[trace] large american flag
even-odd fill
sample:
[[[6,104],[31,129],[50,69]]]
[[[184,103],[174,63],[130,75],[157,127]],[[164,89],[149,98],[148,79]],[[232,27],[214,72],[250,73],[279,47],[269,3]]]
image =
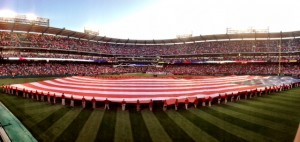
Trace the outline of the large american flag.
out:
[[[55,97],[61,97],[64,92],[65,98],[71,98],[72,95],[74,99],[81,100],[83,97],[87,100],[92,100],[93,97],[98,101],[102,101],[106,99],[113,102],[121,102],[124,98],[127,103],[134,103],[138,100],[142,103],[147,103],[151,100],[173,100],[178,99],[183,102],[187,97],[191,103],[196,98],[208,98],[209,96],[213,98],[227,94],[235,94],[239,92],[264,89],[266,85],[260,82],[265,82],[271,78],[270,76],[252,76],[246,75],[244,76],[237,76],[215,77],[185,79],[175,78],[120,78],[114,79],[100,78],[81,76],[75,76],[42,81],[22,84],[15,84],[11,85],[15,90],[16,86],[20,90],[26,89],[25,90],[47,94],[49,92],[52,96],[55,92]]]

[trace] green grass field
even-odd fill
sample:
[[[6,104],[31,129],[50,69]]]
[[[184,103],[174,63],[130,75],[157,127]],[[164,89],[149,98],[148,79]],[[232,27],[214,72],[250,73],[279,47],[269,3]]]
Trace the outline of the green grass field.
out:
[[[95,110],[85,109],[78,107],[72,108],[59,105],[54,105],[42,102],[4,94],[0,93],[0,101],[22,122],[38,141],[82,141],[86,142],[93,141],[155,141],[159,142],[164,141],[234,141],[293,141],[300,121],[300,88],[293,88],[292,90],[261,97],[254,98],[237,102],[230,102],[225,104],[208,107],[190,108],[188,111],[181,108],[177,111],[170,107],[167,111],[158,110],[150,111],[145,108],[139,113],[133,109],[122,111],[117,107],[108,111],[100,108]],[[7,84],[28,82],[52,78],[28,78],[26,79],[4,79],[0,80],[0,84]]]

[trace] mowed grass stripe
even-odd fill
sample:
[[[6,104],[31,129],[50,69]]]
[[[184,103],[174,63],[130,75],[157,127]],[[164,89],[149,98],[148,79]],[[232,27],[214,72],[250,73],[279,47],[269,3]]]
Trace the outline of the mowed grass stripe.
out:
[[[43,103],[41,102],[35,101],[25,98],[16,97],[15,100],[22,102],[25,102],[21,104],[19,104],[20,106],[21,107],[25,109],[27,108],[34,107],[38,107],[43,105]]]
[[[64,113],[62,117],[50,125],[50,128],[49,126],[47,130],[40,134],[41,138],[45,141],[52,141],[54,140],[64,132],[65,130],[72,122],[80,113],[83,110],[81,109],[75,109],[67,108],[71,110],[66,113]],[[69,130],[72,131],[77,131],[75,130]]]
[[[61,106],[56,107],[48,106],[50,108],[45,110],[48,110],[44,112],[40,112],[35,114],[30,114],[30,115],[32,119],[29,121],[31,121],[35,122],[33,124],[39,123],[43,120],[50,116],[51,115],[55,112],[62,108]],[[31,127],[34,125],[29,125],[29,127]],[[25,124],[27,120],[25,120],[24,122]],[[43,111],[42,109],[41,111]]]
[[[165,142],[169,142],[173,141],[171,139],[162,126],[159,121],[153,113],[154,112],[152,112],[148,110],[143,110],[141,113],[144,121],[148,130],[150,135],[153,142],[159,142],[163,141]]]
[[[300,94],[298,98],[297,94],[300,92],[300,89],[299,92],[298,92],[294,94],[286,94],[290,92],[284,92],[277,95],[277,94],[275,95],[271,95],[265,97],[267,98],[272,98],[282,100],[288,101],[295,102],[295,103],[300,102]]]
[[[300,116],[299,111],[299,110],[292,107],[276,106],[278,105],[268,104],[256,101],[245,101],[243,100],[238,102],[239,103],[255,107],[261,108],[272,111],[277,112],[281,112],[289,115],[293,115]]]
[[[69,124],[67,128],[65,128],[63,132],[54,140],[58,142],[65,141],[75,141],[77,138],[80,132],[80,131],[88,119],[92,112],[92,110],[83,109],[73,120],[72,123]]]
[[[299,98],[300,100],[300,96],[299,92],[300,90],[296,90],[298,91],[294,91],[284,92],[286,93],[279,96],[284,96],[298,100]]]
[[[236,136],[247,140],[248,141],[273,141],[273,139],[261,135],[252,131],[245,129],[233,124],[223,120],[208,113],[202,110],[200,110],[190,109],[190,111],[199,117],[200,117],[220,128]]]
[[[36,136],[38,136],[38,141],[43,141],[43,140],[40,136],[43,132],[47,130],[50,126],[63,116],[63,115],[69,111],[69,109],[67,108],[61,108],[59,109],[50,115],[39,122],[34,122],[33,120],[34,125],[32,125],[29,127],[28,128],[32,133],[33,134]]]
[[[129,112],[127,111],[123,111],[119,109],[117,111],[117,115],[115,128],[118,128],[114,130],[116,131],[115,132],[114,141],[117,142],[126,142],[133,141],[132,131],[130,121]]]
[[[249,130],[259,134],[260,135],[264,137],[266,136],[271,138],[275,140],[283,141],[293,137],[294,136],[289,133],[291,131],[278,130],[277,127],[271,125],[273,124],[275,125],[277,124],[281,125],[280,123],[268,122],[268,121],[257,118],[250,116],[250,118],[247,114],[237,113],[228,109],[224,109],[223,110],[224,106],[219,106],[221,107],[213,107],[209,108],[206,112],[219,118],[223,120],[238,126]],[[267,122],[264,126],[263,122]]]
[[[19,84],[29,82],[35,82],[39,81],[48,80],[59,78],[60,77],[39,77],[35,78],[16,78],[12,79],[10,78],[4,79],[0,79],[0,83],[2,86],[2,84],[6,85],[11,84]]]
[[[186,141],[184,142],[191,141],[195,141],[182,129],[171,119],[170,118],[164,111],[154,111],[154,114],[159,121],[160,123],[163,127],[172,140],[173,141]]]
[[[284,91],[285,95],[288,95],[300,98],[300,94],[298,94],[300,90],[300,87],[296,87],[298,88],[294,88],[288,91]]]
[[[220,113],[226,114],[240,119],[246,121],[260,125],[265,126],[269,128],[277,130],[283,132],[289,131],[293,130],[293,128],[285,125],[283,124],[273,122],[268,120],[262,119],[257,117],[242,113],[231,110],[224,106],[220,106],[222,107],[213,107],[209,109],[217,111]]]
[[[203,118],[202,118],[203,116],[192,113],[190,111],[194,109],[193,108],[188,111],[179,111],[179,113],[195,125],[207,133],[212,136],[219,141],[237,141],[241,142],[242,141],[246,141],[246,140],[233,134],[227,132],[227,131],[220,128],[212,123],[211,123],[207,121]],[[194,111],[198,111],[196,108]]]
[[[99,128],[102,121],[103,116],[104,114],[104,110],[93,110],[93,111],[84,125],[81,130],[76,140],[76,142],[90,142],[95,141],[97,134]]]
[[[23,124],[32,134],[38,141],[41,141],[41,138],[39,136],[38,130],[33,129],[32,130],[30,126],[35,125],[35,121],[28,115],[21,110],[18,106],[16,102],[17,101],[12,101],[14,96],[7,97],[6,95],[1,94],[0,97],[0,101],[15,115],[19,120],[19,121],[23,123]]]
[[[299,100],[300,99],[300,95],[296,95],[299,93],[300,90],[298,90],[298,92],[293,92],[291,89],[290,91],[284,92],[280,92],[275,94],[269,95],[267,96],[269,97],[273,97],[284,98],[288,98],[296,100]]]
[[[100,128],[98,130],[97,135],[95,141],[113,141],[114,139],[115,130],[116,118],[116,109],[105,110],[100,126]]]
[[[28,113],[26,114],[33,116],[38,115],[42,113],[45,113],[50,112],[56,109],[58,109],[62,107],[61,105],[55,105],[41,104],[43,105],[33,108],[28,108],[24,109],[24,113]]]
[[[151,142],[152,140],[149,133],[145,123],[142,116],[141,112],[137,112],[136,110],[130,110],[130,120],[132,132],[134,141],[138,141]]]
[[[35,102],[31,100],[25,99],[20,98],[15,96],[5,94],[1,94],[1,97],[3,101],[8,101],[14,104],[15,104],[16,107],[19,107],[17,108],[23,111],[24,109],[27,105],[32,105],[30,104],[34,103],[34,105],[39,104],[39,102]]]
[[[204,131],[202,130],[187,119],[178,113],[178,112],[172,110],[170,111],[166,111],[167,115],[180,127],[195,141],[204,142],[217,142],[218,140],[208,134]],[[187,110],[182,110],[185,111]]]
[[[300,103],[291,102],[291,101],[280,100],[272,98],[259,98],[261,99],[256,99],[256,101],[257,101],[269,104],[280,105],[278,106],[292,107],[300,109]]]
[[[295,98],[295,97],[284,94],[279,94],[281,95],[273,96],[268,96],[265,98],[272,98],[272,99],[285,101],[293,103],[300,103],[300,98]]]
[[[288,126],[298,124],[298,123],[300,119],[294,116],[292,116],[286,117],[286,114],[272,111],[267,110],[253,107],[239,104],[237,103],[234,104],[228,103],[226,106],[232,110],[243,113],[253,116],[257,117],[271,121],[279,123],[282,123],[288,125]]]

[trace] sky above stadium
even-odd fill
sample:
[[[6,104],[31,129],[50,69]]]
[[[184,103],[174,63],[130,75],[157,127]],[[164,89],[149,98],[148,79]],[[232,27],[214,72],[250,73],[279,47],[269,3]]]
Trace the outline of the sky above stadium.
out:
[[[222,34],[226,33],[226,28],[241,29],[246,29],[251,27],[259,29],[265,29],[269,28],[271,32],[289,31],[300,30],[300,17],[299,19],[300,8],[298,8],[300,4],[300,0],[220,0],[0,0],[0,16],[16,13],[21,14],[29,14],[50,19],[50,26],[55,27],[68,29],[83,32],[84,27],[99,29],[100,36],[104,36],[127,39],[163,39],[176,38],[176,35],[191,34],[194,36],[210,34]]]

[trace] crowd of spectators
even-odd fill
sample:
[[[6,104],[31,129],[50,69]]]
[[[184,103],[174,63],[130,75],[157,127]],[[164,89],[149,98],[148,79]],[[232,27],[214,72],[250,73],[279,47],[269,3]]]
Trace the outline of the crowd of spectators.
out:
[[[77,39],[50,35],[35,34],[29,33],[20,33],[0,32],[0,46],[27,47],[47,48],[52,49],[57,49],[72,50],[90,52],[106,54],[121,55],[150,55],[154,56],[165,55],[187,55],[192,54],[215,53],[232,53],[255,52],[279,52],[280,48],[282,52],[291,52],[300,50],[300,39],[284,39],[280,43],[280,40],[251,40],[229,41],[225,41],[203,42],[182,44],[162,45],[141,45],[117,44],[99,43],[91,41]],[[281,44],[281,48],[279,45]]]
[[[279,61],[279,57],[277,54],[273,55],[272,54],[268,55],[262,55],[258,56],[254,55],[234,56],[224,56],[226,55],[216,57],[212,56],[189,57],[176,57],[171,58],[167,57],[150,57],[152,58],[146,57],[114,57],[94,56],[86,54],[84,55],[73,54],[53,53],[31,52],[9,51],[5,51],[1,53],[0,52],[0,56],[3,58],[14,57],[18,57],[22,58],[26,57],[39,58],[50,58],[71,59],[76,59],[97,60],[101,60],[109,62],[124,62],[129,61],[133,62],[138,61],[138,62],[145,61],[145,62],[149,61],[153,62],[178,63],[185,63],[189,62],[191,63],[195,62],[210,61],[254,61],[273,62],[277,62]],[[292,54],[288,55],[282,55],[281,58],[281,62],[289,62],[289,60],[291,60],[300,61],[300,55],[295,54]]]
[[[254,74],[258,74],[271,75],[278,74],[278,64],[269,63],[259,64],[210,64],[188,65],[167,65],[163,67],[159,68],[155,67],[126,67],[122,66],[118,67],[114,67],[111,65],[102,65],[90,63],[81,64],[69,63],[50,63],[32,62],[20,63],[4,63],[0,64],[0,76],[19,76],[42,75],[88,75],[111,74],[134,73],[157,72],[164,72],[172,74],[178,74],[201,75],[218,75],[222,74],[227,75],[237,75]],[[281,74],[287,74],[300,75],[300,68],[299,64],[287,63],[281,65]]]

